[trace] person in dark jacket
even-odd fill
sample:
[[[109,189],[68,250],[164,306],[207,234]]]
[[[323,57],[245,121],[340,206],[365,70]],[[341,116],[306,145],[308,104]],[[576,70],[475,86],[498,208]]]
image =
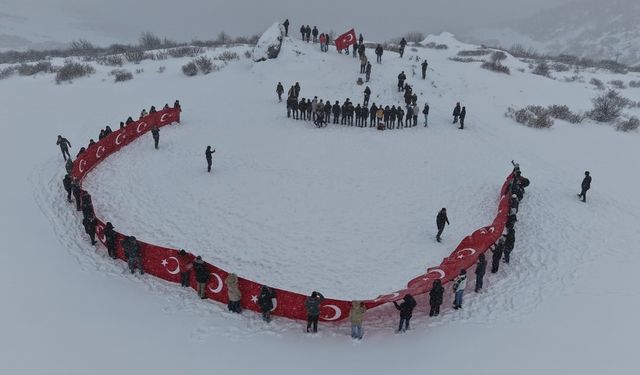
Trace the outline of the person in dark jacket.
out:
[[[331,116],[332,106],[329,100],[327,100],[325,101],[324,110],[324,114],[325,124],[329,124],[331,120]]]
[[[283,24],[283,25],[285,29],[285,37],[289,36],[288,35],[288,29],[290,24],[288,19],[286,19]]]
[[[154,139],[154,145],[155,149],[158,149],[159,139],[160,135],[159,128],[156,126],[154,126],[151,131],[153,139]]]
[[[145,274],[142,265],[142,256],[140,246],[137,240],[134,236],[128,236],[123,240],[121,244],[127,257],[128,266],[132,275],[137,267],[140,271],[140,274]]]
[[[398,89],[398,92],[402,91],[404,88],[404,83],[406,79],[406,76],[403,70],[398,76],[398,81],[397,85]]]
[[[401,304],[398,304],[395,300],[393,303],[396,309],[400,311],[400,319],[399,326],[397,332],[404,332],[410,329],[410,318],[411,320],[413,310],[417,304],[415,300],[411,294],[405,295]]]
[[[491,250],[493,254],[492,257],[492,262],[491,273],[497,273],[499,269],[499,267],[500,261],[503,255],[504,249],[504,245],[505,241],[504,237],[500,237],[500,238],[496,244],[495,243],[491,249]]]
[[[422,62],[421,66],[422,74],[422,79],[424,80],[426,79],[426,75],[428,66],[428,63],[426,59]]]
[[[313,291],[311,295],[306,299],[305,303],[305,307],[307,314],[307,325],[306,332],[309,333],[311,328],[314,334],[317,332],[318,321],[320,312],[321,305],[325,298],[320,292]]]
[[[84,217],[83,224],[85,231],[89,236],[91,240],[91,244],[94,245],[97,243],[95,239],[97,223],[97,220],[92,216]]]
[[[460,112],[459,118],[460,124],[459,130],[460,129],[464,129],[464,122],[466,115],[466,107],[463,106]]]
[[[71,174],[73,170],[73,161],[70,156],[66,161],[65,164],[65,169],[67,173],[67,174]]]
[[[212,149],[211,146],[207,146],[206,150],[205,151],[205,155],[207,163],[207,170],[210,174],[212,167],[212,154],[215,153],[215,149]]]
[[[369,111],[370,118],[369,123],[369,127],[373,127],[375,125],[376,121],[376,114],[378,110],[378,108],[375,103],[373,103]]]
[[[284,89],[282,84],[280,83],[282,82],[278,82],[276,90],[276,92],[278,96],[279,102],[283,101],[282,100],[282,94],[284,93]]]
[[[319,30],[318,30],[316,26],[314,26],[312,30],[313,42],[313,43],[317,43],[318,39]]]
[[[306,41],[308,43],[310,42],[312,29],[311,28],[308,24],[305,29]]]
[[[85,147],[81,147],[78,152],[76,156],[76,158],[80,157],[86,150],[86,148]]]
[[[193,263],[193,267],[197,284],[197,293],[201,299],[206,299],[206,285],[209,279],[210,275],[205,263],[202,259],[201,256],[197,256]]]
[[[257,301],[261,311],[263,320],[268,323],[271,321],[271,312],[273,309],[273,299],[276,298],[276,292],[271,288],[265,285],[261,286],[261,291]]]
[[[67,194],[67,201],[70,202],[71,202],[72,189],[72,179],[70,175],[71,174],[65,174],[65,176],[63,179],[63,185],[65,190]]]
[[[430,107],[426,102],[422,111],[424,118],[424,127],[428,127],[428,119]]]
[[[364,91],[364,100],[363,105],[368,106],[369,101],[371,93],[371,88],[370,90],[369,86],[366,86],[365,90]]]
[[[509,207],[515,209],[516,213],[519,211],[519,200],[516,194],[512,194],[512,195],[509,201]]]
[[[586,202],[586,194],[590,187],[592,180],[592,178],[589,171],[585,171],[585,176],[581,184],[581,193],[579,193],[577,197],[582,198],[582,202]]]
[[[81,195],[83,217],[86,218],[94,216],[94,212],[92,204],[92,199],[91,195],[87,192],[83,191]]]
[[[365,81],[368,82],[369,82],[371,73],[372,66],[369,60],[365,68]]]
[[[405,115],[404,110],[400,107],[402,106],[398,106],[396,109],[397,115],[398,125],[398,129],[403,128],[404,126],[403,120]],[[409,127],[409,124],[407,124],[407,127]]]
[[[476,277],[475,292],[478,293],[482,289],[483,285],[483,279],[486,272],[486,268],[487,264],[486,259],[484,254],[480,254],[478,260],[475,271]]]
[[[111,258],[116,259],[117,257],[117,252],[116,248],[117,240],[117,235],[111,222],[107,222],[103,233],[105,240],[105,244],[108,250],[108,254]]]
[[[460,103],[458,102],[455,107],[453,111],[453,118],[454,116],[453,124],[456,124],[460,115],[461,110]]]
[[[82,189],[79,182],[73,179],[72,184],[72,193],[74,197],[74,199],[76,203],[76,207],[77,211],[81,211],[82,209]]]
[[[189,254],[182,248],[178,253],[177,257],[179,262],[180,268],[181,287],[190,287],[190,274],[193,267],[193,257]]]
[[[70,156],[69,149],[71,146],[70,142],[65,138],[60,135],[58,135],[57,141],[56,143],[60,148],[63,155],[64,160],[66,161]]]
[[[442,208],[437,215],[436,220],[437,227],[438,231],[436,237],[437,242],[441,242],[441,236],[446,224],[446,225],[450,225],[447,215],[446,210],[446,208]]]
[[[334,124],[338,124],[340,119],[341,113],[341,107],[339,103],[340,102],[336,100],[334,105],[332,106],[333,118],[334,118],[333,122]]]
[[[504,262],[509,265],[510,259],[510,255],[514,248],[515,242],[515,229],[513,228],[509,228],[504,238],[505,238],[504,249]]]
[[[375,53],[377,57],[377,63],[381,63],[382,60],[383,50],[382,46],[379,44],[378,44],[375,50]]]
[[[431,317],[439,315],[440,309],[441,304],[442,306],[443,300],[444,289],[440,280],[434,280],[432,287],[429,294],[430,310],[429,316]]]
[[[125,124],[125,126],[127,126],[132,123],[134,122],[134,121],[131,116],[129,116],[126,121]]]
[[[402,58],[404,53],[407,42],[405,38],[403,37],[400,42],[400,46],[399,53],[401,58]]]

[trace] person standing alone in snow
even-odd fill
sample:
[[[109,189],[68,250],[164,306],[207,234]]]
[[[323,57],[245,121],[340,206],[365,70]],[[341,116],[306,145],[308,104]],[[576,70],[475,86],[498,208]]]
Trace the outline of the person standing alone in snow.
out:
[[[66,162],[67,158],[72,158],[70,156],[69,149],[71,146],[70,142],[65,138],[60,135],[59,134],[57,140],[56,144],[60,147],[63,157]]]
[[[447,215],[446,210],[446,208],[442,208],[437,215],[436,219],[437,227],[438,231],[436,237],[437,242],[441,242],[441,236],[446,224],[446,225],[450,225]]]
[[[461,109],[460,104],[458,101],[453,111],[453,118],[454,116],[453,124],[456,124],[460,115]]]
[[[464,291],[466,287],[467,279],[466,270],[462,269],[459,274],[454,281],[453,286],[453,290],[455,293],[454,304],[453,308],[457,310],[462,308],[463,298]]]
[[[325,298],[321,293],[315,291],[305,300],[305,308],[307,312],[307,325],[306,332],[309,333],[311,328],[314,334],[317,332],[317,329],[321,305]]]
[[[428,104],[426,102],[422,111],[424,118],[424,127],[428,127],[428,117],[430,108]]]
[[[288,35],[288,29],[290,24],[288,19],[286,19],[283,24],[283,25],[285,29],[285,37],[289,36]]]
[[[159,139],[159,128],[156,126],[154,126],[151,131],[154,141],[154,145],[155,149],[158,149]]]
[[[586,194],[589,189],[591,184],[592,178],[589,171],[585,171],[585,176],[581,184],[581,193],[577,195],[579,196],[577,197],[582,198],[582,202],[586,202]]]
[[[428,63],[426,59],[425,59],[421,65],[422,73],[422,79],[425,80],[426,78],[427,69],[428,67]]]
[[[283,101],[282,100],[282,94],[284,93],[284,89],[281,83],[282,82],[278,82],[276,90],[276,92],[278,96],[279,102]]]
[[[207,170],[210,174],[212,167],[212,154],[215,153],[215,149],[213,149],[212,151],[211,146],[207,146],[205,153],[205,155],[207,163]]]

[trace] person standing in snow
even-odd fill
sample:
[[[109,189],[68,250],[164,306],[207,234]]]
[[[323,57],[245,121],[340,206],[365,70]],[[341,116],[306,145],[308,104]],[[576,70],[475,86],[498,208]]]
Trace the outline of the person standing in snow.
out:
[[[308,44],[310,42],[312,30],[310,26],[308,24],[305,29],[306,36],[306,40]]]
[[[340,102],[336,100],[334,105],[332,106],[333,118],[333,123],[338,125],[340,117],[341,113],[341,107],[339,103]]]
[[[157,151],[158,148],[160,134],[159,129],[155,124],[151,131],[154,142],[154,146]]]
[[[483,286],[483,279],[486,272],[486,268],[487,264],[486,259],[484,254],[480,254],[478,260],[475,271],[476,276],[475,293],[479,293]]]
[[[181,287],[189,287],[190,283],[190,273],[193,268],[193,257],[189,254],[182,248],[178,253],[177,257],[180,265],[180,271]]]
[[[65,174],[65,176],[63,179],[63,186],[67,194],[67,201],[70,202],[71,202],[72,189],[72,179],[70,175],[71,174]]]
[[[371,61],[368,61],[365,70],[365,81],[368,82],[369,82],[371,73],[372,66],[370,62]]]
[[[377,57],[377,63],[380,63],[381,65],[382,60],[383,50],[382,46],[379,44],[378,44],[375,50],[375,53]]]
[[[331,119],[331,116],[332,106],[329,100],[327,100],[325,101],[324,110],[324,114],[325,124],[329,124]]]
[[[496,244],[495,243],[491,249],[491,250],[493,254],[492,257],[492,262],[491,273],[497,273],[499,269],[500,260],[501,260],[504,250],[504,245],[505,241],[504,237],[500,237],[500,238]]]
[[[446,224],[446,225],[450,225],[447,215],[446,208],[442,208],[437,215],[436,220],[437,227],[438,231],[436,237],[437,242],[441,242],[441,236]]]
[[[370,90],[369,86],[366,86],[365,90],[364,91],[364,99],[363,103],[366,107],[368,105],[371,93],[371,88]]]
[[[320,33],[319,40],[322,53],[323,52],[325,52],[325,46],[326,38],[324,33],[322,33],[321,35]]]
[[[285,29],[285,37],[289,36],[288,35],[288,29],[290,24],[288,19],[286,19],[283,24],[283,25]]]
[[[84,217],[83,224],[85,231],[89,236],[91,240],[91,244],[94,245],[97,243],[95,239],[97,223],[97,220],[92,216]]]
[[[230,273],[225,280],[225,283],[227,287],[228,299],[228,310],[238,314],[242,312],[241,302],[242,294],[239,287],[239,281],[237,275],[234,273]]]
[[[277,92],[279,102],[283,101],[282,100],[282,94],[284,93],[284,89],[282,84],[280,83],[282,82],[278,82],[276,90],[276,94]]]
[[[313,41],[314,44],[318,42],[318,36],[319,32],[316,26],[314,26],[312,31]]]
[[[58,145],[63,155],[64,160],[67,161],[67,158],[71,158],[70,156],[69,149],[71,146],[70,142],[65,138],[60,135],[58,135],[56,145]]]
[[[206,299],[206,285],[210,277],[210,273],[207,268],[206,264],[201,257],[202,256],[197,256],[193,263],[193,267],[197,284],[197,290],[198,296],[202,299]]]
[[[359,301],[352,301],[352,305],[349,313],[349,317],[351,324],[351,338],[360,340],[363,338],[364,332],[362,325],[363,323],[363,318],[366,311],[366,307]]]
[[[460,115],[461,109],[460,104],[458,101],[453,111],[453,118],[454,116],[453,124],[456,124]]]
[[[302,25],[300,29],[300,30],[302,37],[302,41],[305,41],[306,31],[306,29],[304,25]]]
[[[311,295],[306,299],[305,304],[305,308],[307,312],[307,325],[306,332],[309,333],[311,328],[314,334],[317,332],[317,329],[320,311],[321,305],[325,298],[320,292],[313,291]]]
[[[429,317],[438,316],[440,311],[440,307],[443,302],[444,289],[442,285],[440,280],[434,280],[429,295],[430,310]]]
[[[207,163],[207,169],[208,173],[211,173],[212,165],[212,156],[214,152],[215,154],[215,149],[212,149],[211,146],[207,146],[206,150],[205,151],[205,155]]]
[[[65,169],[67,173],[67,174],[71,174],[73,170],[73,162],[70,156],[67,160],[66,158],[65,167]]]
[[[453,286],[453,290],[455,294],[454,300],[454,304],[453,308],[457,310],[462,308],[463,299],[464,291],[466,287],[467,279],[466,270],[462,269],[459,274],[454,281]]]
[[[276,298],[276,292],[271,288],[265,285],[261,286],[261,291],[257,301],[261,311],[263,320],[269,324],[271,320],[271,310],[273,310],[273,299]]]
[[[128,236],[123,240],[121,244],[127,257],[128,264],[131,274],[133,274],[136,268],[140,270],[140,275],[145,274],[142,265],[142,256],[140,246],[137,240],[134,236]]]
[[[105,244],[107,248],[108,254],[113,260],[117,258],[116,248],[117,240],[117,235],[111,222],[107,222],[104,230],[103,235],[105,239]]]
[[[92,204],[92,200],[91,196],[88,192],[84,191],[83,190],[81,197],[82,207],[83,217],[86,218],[94,216],[94,212]]]
[[[358,43],[360,45],[364,45],[364,39],[362,34],[359,34]]]
[[[516,214],[517,213],[519,209],[519,200],[516,194],[512,194],[512,195],[509,201],[509,207],[515,209]]]
[[[400,105],[396,108],[398,124],[398,129],[405,127],[403,122],[404,116],[405,114]]]
[[[586,194],[589,189],[592,181],[592,178],[589,171],[585,171],[585,176],[581,184],[581,191],[582,192],[577,195],[579,198],[582,198],[582,202],[586,202]]]
[[[428,63],[426,59],[422,62],[421,66],[422,74],[422,79],[424,80],[426,79],[426,75],[428,66]]]
[[[398,89],[398,92],[402,91],[404,88],[404,83],[406,79],[406,76],[403,70],[398,76],[398,81],[397,85]]]
[[[402,58],[404,53],[407,42],[404,37],[403,37],[400,42],[400,46],[399,53],[401,58]]]
[[[360,74],[364,74],[366,70],[366,67],[368,60],[365,54],[360,57]]]
[[[428,117],[430,108],[428,104],[426,102],[422,111],[424,118],[424,127],[428,127]]]
[[[415,300],[411,294],[405,295],[401,304],[398,304],[395,300],[393,303],[395,307],[400,313],[400,317],[399,326],[397,332],[404,332],[410,329],[410,318],[411,320],[413,310],[417,304]]]
[[[513,228],[508,228],[505,236],[504,249],[504,262],[509,265],[510,259],[510,255],[514,248],[515,242],[515,229]]]
[[[74,179],[73,181],[72,179],[72,193],[74,197],[75,202],[77,211],[81,211],[82,209],[82,189],[80,183]]]
[[[466,115],[466,107],[463,106],[460,112],[459,118],[460,124],[459,130],[460,129],[464,129],[464,122]]]

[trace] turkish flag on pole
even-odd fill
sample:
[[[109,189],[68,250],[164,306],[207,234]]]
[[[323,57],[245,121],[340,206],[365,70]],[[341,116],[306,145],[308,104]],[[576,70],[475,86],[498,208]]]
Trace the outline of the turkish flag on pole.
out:
[[[338,51],[343,50],[356,43],[356,35],[354,29],[351,29],[351,30],[341,35],[335,39],[335,44],[336,48]]]

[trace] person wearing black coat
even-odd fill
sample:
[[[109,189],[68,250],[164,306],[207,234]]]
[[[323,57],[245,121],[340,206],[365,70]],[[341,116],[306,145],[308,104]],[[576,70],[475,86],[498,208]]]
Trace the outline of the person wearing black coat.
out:
[[[368,106],[369,101],[371,93],[371,90],[367,85],[364,91],[364,98],[363,105]]]
[[[151,131],[153,139],[154,139],[154,145],[155,149],[158,149],[159,138],[160,134],[159,129],[157,126],[154,126]]]
[[[453,118],[454,116],[453,124],[456,124],[460,115],[461,110],[460,103],[458,102],[455,107],[453,111]]]
[[[422,62],[421,66],[422,72],[422,79],[424,80],[426,79],[426,75],[428,66],[428,63],[426,59]]]
[[[368,82],[369,82],[371,73],[372,66],[369,60],[365,68],[365,81]]]
[[[285,37],[289,36],[288,35],[288,29],[290,24],[288,19],[286,19],[283,24],[283,25],[285,29]]]
[[[76,203],[76,207],[77,211],[81,211],[82,209],[82,189],[79,182],[74,180],[72,182],[72,193],[74,197],[74,199]]]
[[[132,275],[137,267],[140,271],[140,274],[144,274],[144,271],[142,263],[142,254],[141,250],[140,245],[137,240],[134,236],[128,236],[121,241],[121,245],[124,251],[127,258],[127,262]]]
[[[382,46],[379,44],[378,44],[375,50],[375,53],[377,57],[377,63],[381,63],[382,60],[383,50]]]
[[[331,116],[332,106],[329,100],[326,100],[323,108],[324,114],[325,124],[329,124],[331,119]]]
[[[403,70],[398,76],[398,81],[397,86],[398,88],[398,92],[402,91],[404,88],[404,83],[406,79],[406,76]]]
[[[313,42],[313,43],[317,43],[318,39],[319,32],[316,26],[314,26],[312,30]]]
[[[586,202],[586,194],[590,187],[592,180],[592,178],[589,171],[585,171],[585,176],[581,184],[581,193],[577,195],[579,196],[577,197],[582,198],[582,202]]]
[[[118,258],[117,257],[116,250],[117,239],[117,235],[113,227],[112,223],[107,222],[103,234],[105,238],[105,242],[108,252],[109,256],[114,259]]]
[[[341,107],[338,101],[336,100],[334,105],[332,106],[333,118],[334,119],[333,122],[334,124],[338,124],[340,119],[341,111]]]
[[[441,242],[441,236],[446,224],[446,225],[450,225],[447,215],[446,210],[446,208],[442,208],[437,215],[436,220],[437,227],[438,231],[436,237],[437,242]]]
[[[212,149],[211,146],[207,146],[206,150],[205,151],[205,155],[207,163],[207,170],[210,174],[212,167],[212,154],[215,153],[215,149]]]
[[[86,218],[94,216],[94,214],[91,195],[87,192],[83,191],[81,195],[83,217]]]
[[[404,37],[403,37],[400,42],[400,47],[399,52],[401,59],[403,56],[404,52],[407,42]]]
[[[363,40],[364,42],[363,35],[361,34],[359,34],[358,43],[359,45],[363,45]]]
[[[429,316],[431,317],[439,315],[440,309],[441,304],[442,306],[443,300],[444,289],[440,280],[434,280],[432,288],[429,293],[430,311]]]
[[[276,92],[278,96],[279,102],[283,101],[282,100],[282,94],[284,93],[284,89],[282,84],[280,83],[282,82],[278,82],[276,90]]]
[[[85,231],[89,236],[91,240],[91,244],[94,245],[97,243],[95,239],[97,221],[94,216],[90,216],[85,218],[84,217],[83,224]]]
[[[486,272],[487,262],[484,254],[480,254],[478,260],[475,271],[476,277],[475,292],[478,293],[482,289],[483,285],[483,278]]]
[[[306,30],[306,29],[304,25],[302,25],[300,29],[301,34],[303,42],[304,40],[305,42]]]
[[[193,268],[195,273],[195,277],[197,284],[197,290],[198,294],[201,299],[206,299],[206,283],[208,282],[210,275],[205,263],[202,259],[201,256],[197,256],[193,264]]]
[[[67,201],[71,203],[72,187],[73,189],[72,179],[70,175],[65,173],[65,177],[63,179],[63,186],[67,194]]]
[[[491,273],[497,273],[499,269],[499,267],[500,261],[503,255],[504,249],[504,241],[505,241],[504,237],[501,237],[498,241],[491,249],[492,253],[493,253],[492,258],[492,264]]]
[[[515,242],[515,229],[513,228],[508,228],[506,236],[505,234],[504,253],[504,262],[509,265],[510,259],[510,255],[514,248]]]
[[[410,318],[411,320],[413,310],[417,304],[414,298],[409,294],[405,295],[402,303],[398,305],[397,301],[393,301],[394,306],[400,311],[400,320],[398,330],[397,332],[402,332],[406,331],[410,329]]]
[[[308,24],[305,29],[306,39],[307,43],[310,42],[311,34],[312,30],[310,26]]]
[[[70,156],[69,149],[71,146],[70,142],[65,138],[60,135],[58,135],[57,141],[56,143],[60,148],[63,155],[64,160],[66,161]]]
[[[276,292],[271,288],[265,285],[263,285],[257,302],[260,308],[262,314],[262,318],[265,322],[269,323],[271,320],[271,310],[273,310],[273,299],[276,298]]]
[[[466,115],[466,107],[462,107],[459,117],[460,125],[459,129],[464,129],[464,122]]]
[[[378,108],[375,103],[373,103],[369,111],[370,118],[369,127],[373,127],[375,125],[376,119],[376,114],[378,110]]]

